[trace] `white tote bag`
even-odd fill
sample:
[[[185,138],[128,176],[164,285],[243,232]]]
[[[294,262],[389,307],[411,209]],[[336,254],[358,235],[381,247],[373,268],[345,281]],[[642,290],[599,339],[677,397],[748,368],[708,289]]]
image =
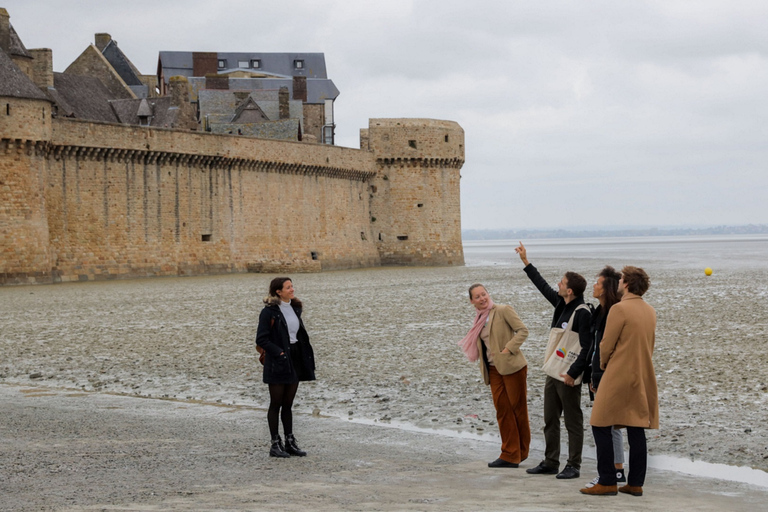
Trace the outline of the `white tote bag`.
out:
[[[572,330],[572,326],[575,316],[577,310],[589,308],[585,303],[576,308],[571,316],[565,329],[559,328],[551,328],[549,339],[545,353],[545,362],[542,368],[547,375],[560,381],[565,381],[561,375],[566,373],[578,357],[582,348],[579,339],[579,333]],[[582,383],[583,373],[575,379],[575,386]]]

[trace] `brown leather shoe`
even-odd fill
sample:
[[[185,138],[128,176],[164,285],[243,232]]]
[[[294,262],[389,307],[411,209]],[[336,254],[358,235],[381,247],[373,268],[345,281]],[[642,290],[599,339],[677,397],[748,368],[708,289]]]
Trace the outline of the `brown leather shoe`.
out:
[[[580,489],[581,494],[594,495],[617,495],[617,486],[615,485],[610,486],[602,485],[598,483],[593,486],[588,488],[584,488]]]
[[[617,489],[619,492],[633,495],[634,496],[643,496],[643,491],[641,486],[635,486],[625,485]]]

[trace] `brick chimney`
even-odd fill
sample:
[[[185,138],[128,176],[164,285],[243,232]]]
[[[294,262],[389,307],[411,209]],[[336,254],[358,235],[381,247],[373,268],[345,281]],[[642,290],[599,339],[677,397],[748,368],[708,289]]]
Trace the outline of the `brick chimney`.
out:
[[[52,49],[43,48],[41,49],[32,49],[28,51],[33,58],[32,66],[31,70],[32,74],[31,78],[38,87],[45,91],[49,88],[54,86],[54,76],[52,66]]]
[[[10,16],[5,8],[0,8],[0,47],[5,53],[10,55],[11,34],[10,23]]]
[[[279,104],[279,119],[287,119],[290,117],[289,100],[289,91],[286,86],[282,86],[279,90],[278,96]]]
[[[295,100],[300,100],[306,103],[307,99],[307,84],[306,77],[300,76],[293,76],[293,96]]]
[[[103,52],[106,47],[112,40],[111,35],[107,33],[95,33],[95,45],[99,51]]]

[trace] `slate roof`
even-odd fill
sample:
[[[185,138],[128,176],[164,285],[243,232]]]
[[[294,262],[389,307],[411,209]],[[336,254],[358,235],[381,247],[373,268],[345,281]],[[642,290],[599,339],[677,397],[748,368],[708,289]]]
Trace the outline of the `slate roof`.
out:
[[[227,69],[233,70],[238,68],[238,61],[245,61],[260,60],[260,66],[258,70],[290,77],[295,76],[305,76],[309,78],[327,78],[324,53],[294,53],[234,52],[217,52],[217,58],[227,60]],[[185,51],[159,51],[158,69],[162,68],[164,76],[166,80],[172,76],[178,75],[188,77],[193,76],[193,52]],[[294,69],[294,60],[304,60],[304,65],[302,69]]]
[[[141,80],[139,71],[133,65],[124,53],[120,49],[114,40],[110,40],[102,52],[102,53],[118,74],[128,86],[139,86],[144,85]]]
[[[292,78],[281,79],[277,78],[229,78],[229,90],[246,90],[250,91],[269,90],[277,90],[281,87],[288,87],[290,96],[293,97],[293,82]],[[307,79],[307,103],[312,104],[323,104],[326,99],[334,100],[338,97],[339,91],[331,79]],[[188,79],[190,86],[191,99],[195,100],[201,90],[205,90],[205,78],[199,77],[193,77]]]
[[[238,107],[245,101],[238,97],[239,93],[248,93],[248,91],[216,90],[200,90],[199,95],[199,103],[200,120],[206,119],[209,124],[229,123],[236,114]],[[267,91],[255,91],[248,94],[265,115],[272,121],[279,120],[279,102],[277,89]],[[289,119],[303,119],[303,103],[299,100],[289,100]]]
[[[139,110],[143,114],[147,114],[147,107],[151,114],[149,126],[171,128],[177,123],[179,111],[177,107],[171,107],[171,96],[142,99],[127,99],[111,100],[110,103],[118,118],[119,122],[125,124],[140,125]]]
[[[33,58],[28,52],[20,38],[15,30],[11,24],[10,29],[10,46],[9,51],[11,55],[15,55]]]
[[[59,109],[58,115],[96,121],[113,122],[119,121],[109,102],[112,96],[109,91],[99,79],[93,77],[74,75],[63,73],[54,73],[54,87],[48,89],[48,94],[55,102]]]
[[[46,96],[36,85],[12,60],[1,48],[0,51],[0,96],[8,97],[43,100],[49,100]]]

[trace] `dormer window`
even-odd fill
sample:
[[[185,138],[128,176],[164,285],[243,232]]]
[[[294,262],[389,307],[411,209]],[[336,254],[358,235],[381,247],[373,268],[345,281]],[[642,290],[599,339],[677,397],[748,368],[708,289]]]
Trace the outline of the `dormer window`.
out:
[[[246,69],[249,68],[249,61],[245,60],[239,60],[238,63],[238,68],[242,68]]]
[[[226,59],[218,59],[218,69],[224,69],[227,67],[227,63]]]
[[[299,70],[303,70],[304,68],[304,60],[294,60],[294,69]]]
[[[255,69],[259,69],[261,67],[261,63],[260,59],[255,59],[251,60],[251,68]]]

